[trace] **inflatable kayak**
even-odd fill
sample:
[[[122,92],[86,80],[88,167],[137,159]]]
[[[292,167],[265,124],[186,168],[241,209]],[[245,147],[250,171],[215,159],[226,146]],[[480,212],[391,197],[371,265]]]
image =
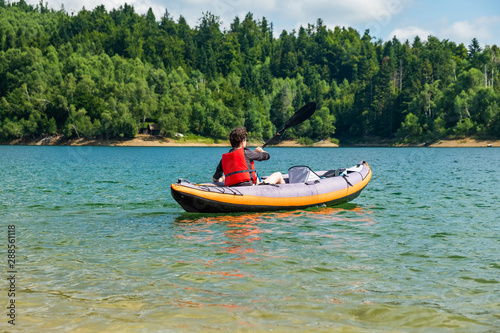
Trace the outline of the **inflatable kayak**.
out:
[[[358,197],[369,182],[372,175],[370,166],[363,161],[350,168],[315,172],[306,166],[296,166],[289,169],[288,174],[283,175],[286,183],[277,185],[263,184],[252,186],[239,186],[227,187],[222,183],[212,183],[196,184],[180,178],[177,183],[171,184],[171,192],[174,199],[188,212],[213,213],[256,212],[303,209],[308,207],[337,205],[348,202]]]

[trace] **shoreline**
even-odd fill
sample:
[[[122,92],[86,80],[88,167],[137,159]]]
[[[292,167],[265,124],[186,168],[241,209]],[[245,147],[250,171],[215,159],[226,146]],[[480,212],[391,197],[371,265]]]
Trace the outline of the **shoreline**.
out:
[[[138,135],[132,139],[113,139],[109,140],[99,139],[68,139],[63,136],[59,136],[31,139],[20,139],[4,142],[0,142],[0,145],[48,146],[99,146],[122,147],[230,147],[229,141],[211,142],[205,142],[211,140],[192,140],[188,141],[181,139],[177,140],[173,139],[146,135]],[[291,140],[281,142],[275,147],[324,147],[328,148],[349,147],[429,147],[434,148],[438,147],[449,148],[496,147],[500,147],[500,140],[479,140],[471,138],[462,138],[464,139],[442,140],[429,144],[425,143],[419,144],[401,144],[395,145],[388,142],[366,142],[350,144],[342,144],[338,145],[327,140],[322,141],[309,145],[303,145]],[[249,147],[257,146],[263,144],[258,142],[249,142]]]
[[[189,140],[179,139],[175,139],[139,134],[134,139],[112,139],[108,140],[102,139],[69,139],[62,136],[57,136],[33,139],[20,139],[4,142],[0,142],[0,145],[44,146],[99,146],[122,147],[230,147],[230,140],[221,140],[216,143],[209,139]],[[288,140],[279,143],[276,147],[339,147],[338,145],[327,140],[321,141],[309,146],[303,145],[292,140]],[[249,141],[248,146],[253,147],[259,146],[263,144],[262,142],[255,142]]]

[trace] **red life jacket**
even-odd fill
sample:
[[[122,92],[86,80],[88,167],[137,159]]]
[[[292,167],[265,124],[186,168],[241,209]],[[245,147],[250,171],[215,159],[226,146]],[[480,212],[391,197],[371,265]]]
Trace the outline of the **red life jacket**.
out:
[[[256,175],[253,161],[251,161],[251,168],[248,168],[244,153],[244,148],[242,147],[237,149],[232,152],[226,153],[222,155],[222,163],[223,171],[225,175],[225,186],[229,186],[237,184],[242,182],[251,181],[255,184],[256,182]]]

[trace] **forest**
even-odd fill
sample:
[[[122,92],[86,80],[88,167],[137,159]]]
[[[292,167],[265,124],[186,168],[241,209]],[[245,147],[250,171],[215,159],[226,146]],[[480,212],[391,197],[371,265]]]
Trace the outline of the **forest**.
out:
[[[250,12],[242,19],[236,16],[226,29],[216,13],[202,12],[196,27],[190,27],[183,16],[174,19],[167,10],[158,20],[151,9],[145,14],[137,14],[133,6],[127,4],[108,11],[103,5],[90,10],[83,8],[77,13],[50,9],[40,1],[38,6],[29,5],[23,0],[13,3],[0,0],[0,141],[56,135],[79,138],[133,138],[148,124],[157,123],[164,137],[174,137],[177,133],[224,140],[235,126],[245,126],[254,140],[261,140],[272,137],[295,111],[311,100],[317,103],[317,111],[309,120],[285,133],[288,138],[307,144],[323,140],[338,140],[346,142],[388,140],[400,143],[434,142],[441,139],[467,137],[500,138],[500,49],[495,45],[482,46],[475,37],[468,46],[430,36],[425,41],[417,37],[412,41],[381,40],[371,36],[369,29],[361,33],[352,28],[336,27],[331,31],[321,19],[297,30],[277,32],[265,17],[255,18]]]

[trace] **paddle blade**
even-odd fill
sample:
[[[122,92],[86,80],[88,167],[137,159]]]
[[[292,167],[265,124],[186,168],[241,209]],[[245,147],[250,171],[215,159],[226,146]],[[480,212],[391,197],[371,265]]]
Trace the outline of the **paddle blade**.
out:
[[[296,125],[300,124],[309,118],[313,115],[316,109],[316,103],[312,102],[310,102],[297,111],[285,124],[285,129],[296,126]]]

